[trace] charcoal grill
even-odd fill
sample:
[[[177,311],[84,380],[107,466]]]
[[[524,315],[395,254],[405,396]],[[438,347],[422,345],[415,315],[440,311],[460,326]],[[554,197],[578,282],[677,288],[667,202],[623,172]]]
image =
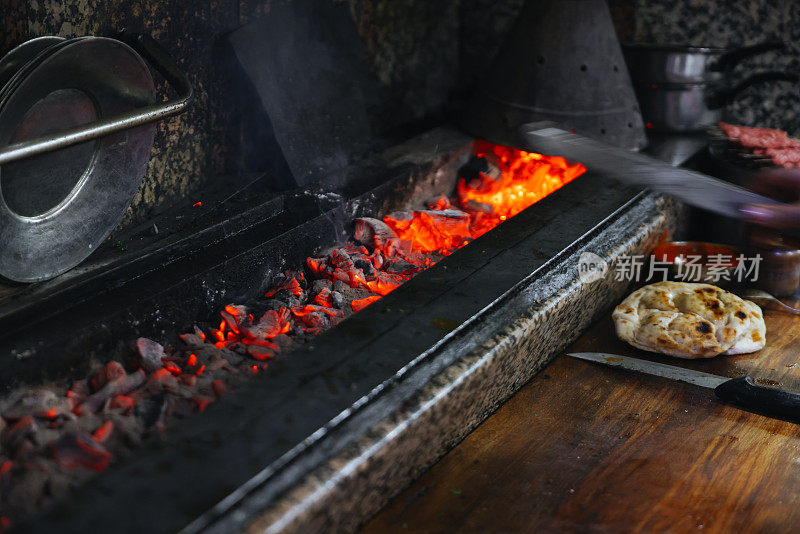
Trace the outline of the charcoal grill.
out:
[[[626,283],[614,281],[613,262],[622,253],[646,253],[665,232],[675,231],[680,207],[663,198],[598,178],[589,172],[435,265],[373,305],[276,362],[267,373],[208,408],[204,414],[181,423],[82,486],[21,529],[142,531],[226,531],[252,526],[275,531],[353,528],[467,433],[623,293]],[[472,139],[444,127],[372,159],[352,171],[358,177],[341,198],[296,192],[249,209],[251,219],[236,228],[230,215],[198,234],[154,249],[132,264],[110,265],[24,296],[11,294],[1,304],[3,386],[85,372],[87,355],[107,359],[117,345],[142,335],[164,340],[189,327],[197,318],[211,318],[223,304],[261,290],[271,274],[331,244],[344,241],[350,233],[349,222],[358,215],[380,214],[453,190],[457,170],[470,155]],[[577,259],[587,250],[608,261],[606,277],[587,285],[577,277]],[[432,159],[430,146],[439,147]]]
[[[195,416],[168,426],[163,436],[152,436],[128,458],[122,458],[19,527],[19,531],[224,532],[247,529],[286,532],[353,530],[485,418],[625,292],[628,284],[614,275],[620,255],[647,253],[666,235],[676,232],[684,211],[674,201],[596,176],[590,171],[434,265],[377,302],[295,350],[270,361],[268,369]],[[87,376],[91,360],[105,362],[129,351],[135,337],[174,341],[197,321],[219,321],[218,311],[227,304],[263,295],[277,274],[351,238],[355,217],[384,215],[454,192],[459,171],[472,155],[476,138],[444,125],[371,157],[349,154],[344,167],[315,169],[324,175],[320,181],[298,180],[307,186],[277,194],[268,187],[280,177],[259,174],[220,178],[217,182],[235,185],[230,191],[200,192],[195,200],[116,236],[76,270],[35,286],[0,285],[0,385],[4,388]],[[515,53],[498,59],[499,72],[514,72],[519,58],[530,60],[537,49],[546,61],[529,63],[516,79],[492,85],[504,94],[477,93],[468,130],[480,138],[519,147],[518,125],[535,119],[555,119],[582,132],[628,148],[640,149],[645,142],[642,124],[607,10],[602,0],[528,3],[507,46]],[[579,277],[579,261],[585,252],[605,262],[602,275],[590,281]],[[563,92],[565,78],[591,81],[572,85],[579,92]],[[546,19],[551,33],[530,31]],[[583,30],[572,27],[573,19],[590,22]]]

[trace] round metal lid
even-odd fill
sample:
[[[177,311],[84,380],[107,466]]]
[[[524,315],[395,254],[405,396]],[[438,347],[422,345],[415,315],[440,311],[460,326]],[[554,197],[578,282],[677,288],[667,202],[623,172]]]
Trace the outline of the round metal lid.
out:
[[[31,282],[49,279],[75,266],[95,250],[119,221],[139,187],[149,159],[156,125],[150,124],[1,166],[0,172],[0,276],[18,282]],[[87,123],[153,103],[155,99],[153,80],[143,60],[129,46],[112,39],[91,37],[71,41],[37,56],[35,65],[26,65],[27,73],[18,72],[11,88],[0,95],[0,147]]]
[[[44,36],[31,39],[19,45],[11,50],[0,59],[0,87],[3,87],[23,65],[51,46],[66,40],[62,37],[54,36]]]

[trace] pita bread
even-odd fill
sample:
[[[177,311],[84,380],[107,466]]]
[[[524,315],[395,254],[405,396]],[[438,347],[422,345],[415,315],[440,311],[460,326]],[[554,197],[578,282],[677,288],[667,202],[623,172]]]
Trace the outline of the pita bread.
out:
[[[766,330],[761,309],[755,304],[713,285],[696,283],[674,282],[667,281],[648,285],[634,292],[616,307],[612,315],[617,335],[620,339],[640,349],[667,354],[681,358],[708,358],[723,354],[739,354],[757,351],[764,347]]]

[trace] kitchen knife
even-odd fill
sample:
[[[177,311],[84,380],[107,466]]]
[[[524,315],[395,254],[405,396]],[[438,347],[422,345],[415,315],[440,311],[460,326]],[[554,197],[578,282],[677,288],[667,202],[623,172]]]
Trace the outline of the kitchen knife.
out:
[[[534,123],[523,126],[523,132],[527,150],[560,156],[583,163],[591,172],[631,184],[638,185],[673,196],[686,203],[725,216],[739,218],[743,217],[740,207],[747,204],[782,204],[777,201],[707,175],[673,166],[646,155],[633,152],[560,129],[551,123]]]
[[[756,385],[750,376],[739,378],[729,378],[675,366],[658,363],[645,360],[607,353],[583,352],[567,354],[572,357],[611,366],[681,381],[711,389],[719,399],[739,406],[750,411],[763,412],[783,418],[796,420],[800,419],[800,394],[783,390]]]

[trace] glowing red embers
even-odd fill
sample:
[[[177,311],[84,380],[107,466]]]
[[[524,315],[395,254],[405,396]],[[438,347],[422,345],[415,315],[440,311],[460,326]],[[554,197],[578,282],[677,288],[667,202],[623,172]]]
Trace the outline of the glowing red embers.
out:
[[[432,209],[419,211],[394,213],[384,217],[384,221],[396,234],[400,239],[410,244],[410,250],[426,253],[447,251],[461,247],[468,240],[472,238],[470,227],[471,220],[469,215],[461,210],[451,209],[438,210]]]
[[[562,187],[585,172],[586,168],[581,164],[569,165],[564,158],[526,152],[511,148],[479,141],[476,145],[476,150],[479,156],[485,156],[501,172],[497,173],[480,173],[480,180],[468,182],[460,180],[457,189],[460,204],[467,209],[474,209],[472,229],[473,237],[477,237]]]
[[[370,305],[375,302],[381,298],[380,296],[371,296],[363,299],[354,300],[351,305],[354,312],[357,312]]]
[[[4,478],[8,476],[8,475],[15,465],[13,461],[9,460],[0,463],[0,482],[2,482]]]
[[[294,278],[290,278],[285,281],[278,284],[269,290],[265,295],[267,297],[272,297],[281,290],[285,289],[297,297],[301,297],[303,290],[299,282]]]
[[[320,306],[331,308],[333,307],[332,293],[326,286],[318,293],[314,299],[314,303]]]
[[[99,443],[103,443],[107,441],[111,434],[113,430],[114,426],[113,421],[109,420],[99,427],[92,435],[94,440]]]
[[[134,407],[135,403],[134,399],[132,397],[124,395],[118,395],[113,398],[110,403],[109,408],[112,409],[122,410],[124,412],[128,412]]]
[[[52,446],[54,456],[60,465],[66,469],[85,468],[100,472],[105,469],[112,458],[111,454],[99,443],[89,436],[76,432],[65,432]]]
[[[290,312],[285,308],[281,308],[277,311],[273,310],[268,310],[259,320],[257,324],[245,325],[242,326],[242,332],[247,338],[254,339],[271,339],[281,334],[288,332],[291,327],[290,318]]]

